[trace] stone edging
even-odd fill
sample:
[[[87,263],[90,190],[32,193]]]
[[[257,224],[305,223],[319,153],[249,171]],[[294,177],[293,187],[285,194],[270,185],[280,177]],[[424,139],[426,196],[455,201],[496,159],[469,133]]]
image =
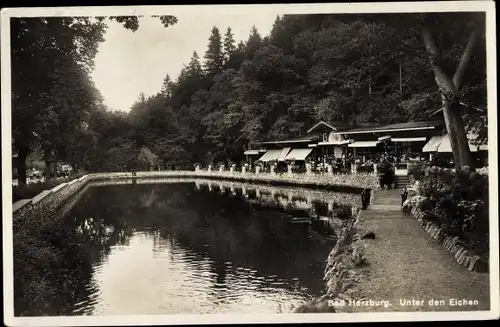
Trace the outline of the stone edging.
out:
[[[360,274],[355,270],[361,267],[365,264],[364,248],[360,243],[360,235],[356,226],[361,218],[362,210],[359,210],[357,215],[342,228],[339,233],[337,242],[327,258],[324,280],[326,281],[327,291],[325,295],[317,299],[304,304],[294,310],[297,313],[326,312],[336,312],[335,308],[328,305],[329,300],[338,300],[349,301],[354,292],[354,287],[359,280]]]
[[[436,223],[425,219],[429,214],[420,208],[417,201],[423,201],[427,200],[425,197],[417,196],[412,199],[407,201],[407,206],[410,206],[410,215],[415,218],[423,229],[439,244],[443,245],[447,251],[453,255],[458,264],[466,268],[470,271],[479,273],[488,272],[488,262],[483,259],[479,256],[466,249],[465,247],[461,245],[458,236],[449,236],[446,231],[446,230]]]
[[[213,172],[175,171],[162,171],[156,172],[152,172],[120,173],[98,173],[86,175],[66,183],[59,184],[52,189],[43,191],[31,199],[25,199],[17,201],[13,205],[13,214],[18,215],[23,215],[29,208],[43,206],[48,202],[56,202],[51,204],[51,206],[60,206],[65,200],[65,198],[72,195],[89,181],[128,178],[143,178],[176,177],[203,178],[264,184],[279,186],[315,188],[343,192],[350,192],[362,191],[361,186],[350,186],[346,183],[337,185],[331,184],[329,180],[320,180],[316,181],[310,180],[306,180],[302,181],[283,176],[261,176],[249,173]],[[53,201],[54,195],[58,195],[54,201]]]
[[[25,199],[17,201],[13,205],[13,217],[25,217],[40,214],[45,215],[56,210],[81,189],[88,182],[87,175],[83,176],[66,183],[60,184],[49,190],[45,190],[40,193],[31,199]]]

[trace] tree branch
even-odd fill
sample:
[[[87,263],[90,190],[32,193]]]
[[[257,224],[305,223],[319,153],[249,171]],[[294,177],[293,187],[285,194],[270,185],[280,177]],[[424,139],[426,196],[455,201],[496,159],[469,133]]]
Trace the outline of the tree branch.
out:
[[[474,49],[479,41],[483,31],[483,27],[481,23],[480,25],[475,27],[472,33],[468,43],[463,53],[460,61],[456,71],[453,78],[453,82],[457,90],[460,89],[466,69],[473,56]]]
[[[455,85],[451,79],[447,75],[438,64],[439,53],[434,39],[427,26],[423,24],[422,29],[422,38],[426,49],[429,56],[430,63],[435,75],[436,82],[443,94],[450,98],[456,95],[457,91]]]

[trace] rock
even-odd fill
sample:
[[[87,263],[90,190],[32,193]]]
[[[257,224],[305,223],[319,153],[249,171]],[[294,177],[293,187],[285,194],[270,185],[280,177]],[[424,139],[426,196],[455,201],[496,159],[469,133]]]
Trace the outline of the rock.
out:
[[[468,267],[469,272],[470,271],[474,271],[476,263],[477,263],[478,259],[477,257],[472,257]]]
[[[374,232],[370,231],[371,232],[368,232],[362,236],[362,239],[375,239],[375,235]]]
[[[458,259],[458,262],[460,265],[464,265],[463,264],[465,260],[466,255],[466,251],[462,251]]]
[[[465,262],[468,257],[470,257],[470,255],[469,251],[466,250],[462,255],[463,257],[463,263],[465,266]]]
[[[442,244],[445,238],[444,232],[442,230],[438,233],[438,237],[437,240],[439,244]]]
[[[464,264],[466,256],[462,253],[462,254],[459,258],[458,262],[462,267]]]
[[[469,264],[470,264],[471,258],[470,256],[466,256],[465,261],[463,265],[463,266],[468,268]]]
[[[402,206],[402,208],[403,212],[407,212],[407,213],[411,212],[412,207],[412,203],[411,199],[406,199],[408,200],[405,200]]]

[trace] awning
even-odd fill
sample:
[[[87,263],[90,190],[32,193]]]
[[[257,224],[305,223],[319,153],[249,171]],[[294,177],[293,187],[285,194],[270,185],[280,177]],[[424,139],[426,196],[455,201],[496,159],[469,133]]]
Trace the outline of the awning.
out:
[[[294,149],[286,156],[286,160],[299,160],[297,161],[305,160],[307,156],[311,153],[313,149],[305,148],[307,149]]]
[[[447,134],[443,139],[443,140],[439,145],[437,148],[437,152],[442,153],[452,153],[451,143],[450,139]],[[474,145],[473,145],[469,143],[469,147],[471,152],[477,152],[478,150],[478,146]]]
[[[246,155],[257,155],[261,152],[258,150],[248,150],[243,153]]]
[[[391,141],[394,142],[422,142],[426,141],[426,137],[413,137],[411,138],[392,138]]]
[[[481,151],[488,151],[488,145],[486,144],[482,145],[479,145],[478,150]]]
[[[265,154],[261,157],[260,157],[259,161],[267,162],[268,161],[274,161],[278,159],[280,155],[282,150],[280,149],[270,149],[272,150],[267,150]]]
[[[439,146],[446,137],[446,135],[442,135],[438,136],[433,136],[424,146],[422,150],[424,152],[437,152],[437,150]]]
[[[278,161],[285,161],[285,159],[287,155],[290,152],[291,148],[289,147],[287,147],[282,149],[280,154],[278,158]]]
[[[341,141],[325,142],[318,142],[318,145],[345,145],[351,143],[351,141],[349,140],[339,140]]]
[[[375,147],[381,142],[379,141],[356,141],[348,145],[348,147]]]

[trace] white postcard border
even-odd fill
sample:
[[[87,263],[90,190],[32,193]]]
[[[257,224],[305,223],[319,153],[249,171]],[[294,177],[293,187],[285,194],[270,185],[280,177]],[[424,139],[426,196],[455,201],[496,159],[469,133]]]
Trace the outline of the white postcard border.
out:
[[[94,316],[62,317],[14,317],[13,300],[12,207],[11,91],[10,78],[10,17],[72,16],[161,15],[176,15],[192,12],[194,5],[186,6],[138,6],[17,8],[4,8],[1,12],[1,46],[2,137],[3,254],[4,266],[4,324],[12,326],[65,326],[78,325],[82,326],[103,325],[157,325],[254,323],[357,322],[401,321],[481,320],[499,318],[500,312],[499,271],[498,208],[497,195],[498,185],[497,110],[488,110],[488,135],[490,194],[490,311],[446,312],[394,312],[372,313],[333,313],[254,315],[232,314],[198,315],[173,315],[111,316],[102,317]],[[377,13],[485,11],[486,18],[488,108],[497,108],[496,55],[496,26],[494,1],[437,1],[431,2],[304,4],[234,5],[205,5],[202,11],[205,15],[214,12],[232,14],[244,11],[249,16],[261,10],[263,6],[272,6],[275,11],[278,7],[284,13]]]

